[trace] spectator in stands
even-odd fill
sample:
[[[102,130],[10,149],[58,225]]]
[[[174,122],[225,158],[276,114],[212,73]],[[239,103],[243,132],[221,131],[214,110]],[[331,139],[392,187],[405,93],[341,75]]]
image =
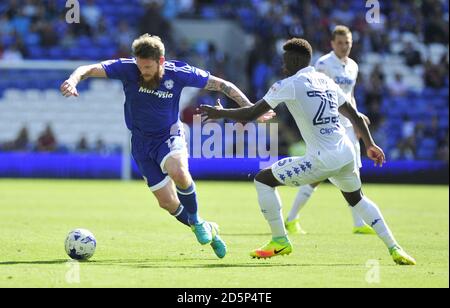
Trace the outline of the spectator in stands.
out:
[[[23,14],[28,17],[30,18],[34,18],[37,15],[38,11],[38,6],[36,5],[36,1],[32,0],[26,0],[23,9]]]
[[[443,4],[438,0],[426,0],[422,2],[422,15],[426,17],[425,19],[424,32],[424,41],[426,44],[433,43],[437,43],[448,44],[449,37],[448,34],[448,18],[446,23],[443,17]],[[448,7],[448,1],[447,4]]]
[[[342,1],[336,10],[333,11],[332,17],[334,20],[336,24],[340,24],[349,25],[351,24],[355,16],[355,14],[351,11],[349,6],[349,2],[345,1]]]
[[[23,56],[19,49],[18,50],[17,44],[15,44],[3,51],[3,53],[0,58],[5,61],[18,61],[23,60]]]
[[[40,152],[51,152],[56,151],[57,147],[57,142],[50,124],[48,124],[45,129],[39,136],[36,145],[36,150]]]
[[[406,114],[403,118],[402,130],[402,134],[401,139],[393,150],[391,151],[390,156],[392,159],[413,160],[416,154],[416,134],[415,136],[416,129],[416,125]]]
[[[438,159],[446,162],[449,163],[449,134],[448,129],[444,140],[440,141],[438,145],[438,151],[437,156],[438,154]]]
[[[28,149],[29,143],[29,137],[28,130],[26,126],[23,126],[19,132],[17,136],[13,141],[3,144],[0,148],[4,151],[24,151]]]
[[[118,49],[114,55],[113,58],[117,59],[120,58],[125,58],[129,56],[130,54],[130,50],[129,45],[120,45]]]
[[[398,160],[415,160],[416,144],[415,136],[413,134],[412,136],[406,139],[402,140],[397,144],[396,148],[393,149],[390,154],[391,159]]]
[[[98,23],[100,18],[101,18],[101,12],[99,8],[96,4],[94,0],[87,0],[87,3],[83,3],[82,6],[81,13],[85,20],[89,25],[90,27],[95,28]]]
[[[82,136],[78,142],[77,142],[75,150],[78,152],[85,152],[89,151],[89,148],[87,140],[85,136]]]
[[[428,87],[438,89],[443,88],[445,85],[445,81],[446,75],[448,71],[448,66],[447,64],[447,69],[441,65],[437,65],[433,64],[430,60],[425,61],[424,72],[424,79],[426,87]]]
[[[381,103],[375,98],[371,98],[371,100],[370,101],[366,101],[367,111],[366,115],[367,115],[371,122],[371,126],[376,128],[377,127],[382,124],[380,122],[382,117],[381,110]]]
[[[11,34],[13,30],[13,27],[7,14],[0,14],[0,36],[5,36]]]
[[[422,64],[422,60],[420,52],[416,49],[412,43],[412,42],[409,41],[405,43],[405,44],[402,51],[401,50],[400,55],[404,57],[405,61],[405,62],[409,67],[413,67]]]
[[[161,10],[161,3],[154,1],[150,1],[146,6],[145,14],[143,14],[139,22],[139,29],[140,33],[151,33],[152,35],[156,35],[162,38],[166,43],[166,45],[171,45],[172,41],[170,33],[171,29],[170,24],[163,16]]]
[[[41,24],[39,33],[40,35],[40,42],[43,47],[51,47],[57,45],[59,41],[58,36],[51,22],[46,22],[46,23]]]
[[[104,141],[99,137],[96,141],[95,143],[95,147],[94,149],[96,153],[101,154],[103,155],[108,153],[108,150]]]
[[[388,89],[391,96],[398,97],[403,96],[407,94],[408,89],[406,85],[403,81],[403,77],[400,73],[396,73],[395,76],[395,80],[392,82],[388,84]]]
[[[409,138],[415,135],[415,131],[416,127],[415,123],[411,120],[409,116],[405,115],[403,118],[402,134],[402,138],[405,139]]]
[[[117,34],[116,32],[115,36],[119,45],[124,46],[130,46],[136,35],[135,31],[132,30],[129,25],[126,21],[121,21],[119,24]]]
[[[375,101],[379,104],[381,103],[383,92],[384,94],[385,80],[385,76],[383,72],[380,64],[376,64],[373,69],[369,77],[364,85],[366,94],[366,101],[371,101],[375,102]]]
[[[375,126],[372,122],[370,126],[370,127],[373,132],[373,137],[376,141],[379,146],[383,148],[389,148],[387,147],[389,136],[389,131],[386,124],[385,125],[386,119],[387,118],[380,116]]]
[[[436,115],[434,115],[429,123],[425,126],[424,131],[424,137],[435,139],[438,143],[442,143],[445,139],[445,131],[439,128],[439,117]]]

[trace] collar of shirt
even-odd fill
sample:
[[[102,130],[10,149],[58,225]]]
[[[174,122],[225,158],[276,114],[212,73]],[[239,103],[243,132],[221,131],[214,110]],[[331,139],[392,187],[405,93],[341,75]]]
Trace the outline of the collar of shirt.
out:
[[[306,67],[302,69],[301,69],[296,73],[299,74],[306,73],[315,71],[315,68],[313,66],[310,66]]]
[[[343,65],[347,65],[349,61],[348,62],[348,58],[347,57],[345,61],[340,59],[341,58],[338,58],[334,51],[331,51],[331,57],[335,59],[335,62],[336,60],[339,64]]]

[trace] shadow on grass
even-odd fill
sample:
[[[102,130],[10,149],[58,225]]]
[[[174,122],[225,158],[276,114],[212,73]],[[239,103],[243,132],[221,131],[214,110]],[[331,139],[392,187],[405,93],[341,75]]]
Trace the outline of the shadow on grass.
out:
[[[48,265],[59,264],[63,264],[69,261],[68,259],[60,259],[56,260],[46,260],[26,261],[10,261],[0,262],[0,266],[11,265]]]
[[[192,258],[182,258],[178,259],[172,258],[156,258],[154,259],[145,259],[141,260],[133,259],[97,260],[80,261],[80,263],[87,265],[100,266],[112,266],[129,267],[143,269],[147,268],[166,269],[194,269],[201,268],[205,269],[224,268],[259,268],[282,267],[296,267],[300,268],[305,267],[361,267],[365,264],[312,264],[292,263],[282,264],[270,261],[255,260],[252,262],[220,263],[223,261],[213,258],[204,259]],[[55,260],[18,261],[10,261],[0,262],[0,266],[17,265],[48,265],[65,264],[71,260],[66,259],[59,259]],[[216,263],[194,264],[185,264],[185,262],[193,262],[192,261],[198,262],[199,261],[214,262]]]

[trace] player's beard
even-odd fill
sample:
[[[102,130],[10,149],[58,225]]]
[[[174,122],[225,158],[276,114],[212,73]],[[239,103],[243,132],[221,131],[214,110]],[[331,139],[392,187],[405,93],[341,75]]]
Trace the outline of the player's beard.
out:
[[[140,86],[147,89],[154,90],[158,88],[160,84],[164,74],[164,69],[160,66],[158,66],[158,70],[157,71],[152,79],[146,81],[142,75],[141,73],[140,77],[140,81],[139,79]]]

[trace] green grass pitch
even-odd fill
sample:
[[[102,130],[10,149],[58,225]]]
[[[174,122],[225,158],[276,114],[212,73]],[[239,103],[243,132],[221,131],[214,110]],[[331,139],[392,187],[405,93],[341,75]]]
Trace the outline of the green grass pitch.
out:
[[[295,251],[289,256],[263,260],[251,259],[248,254],[252,249],[260,246],[270,239],[269,228],[259,210],[255,190],[251,182],[197,182],[201,216],[220,224],[223,238],[229,246],[229,254],[222,261],[216,258],[209,246],[200,246],[191,231],[158,207],[155,199],[142,182],[47,180],[5,180],[0,180],[0,287],[275,287],[449,287],[449,209],[448,186],[380,185],[366,184],[363,191],[378,204],[400,244],[417,259],[418,265],[414,267],[395,266],[382,243],[376,236],[351,235],[351,216],[338,190],[328,184],[322,185],[314,195],[302,213],[302,224],[308,235],[291,236]],[[76,227],[88,228],[96,235],[97,249],[92,261],[75,264],[69,263],[63,247],[66,234]],[[296,193],[294,188],[280,188],[286,214]],[[72,276],[77,265],[79,276]]]

